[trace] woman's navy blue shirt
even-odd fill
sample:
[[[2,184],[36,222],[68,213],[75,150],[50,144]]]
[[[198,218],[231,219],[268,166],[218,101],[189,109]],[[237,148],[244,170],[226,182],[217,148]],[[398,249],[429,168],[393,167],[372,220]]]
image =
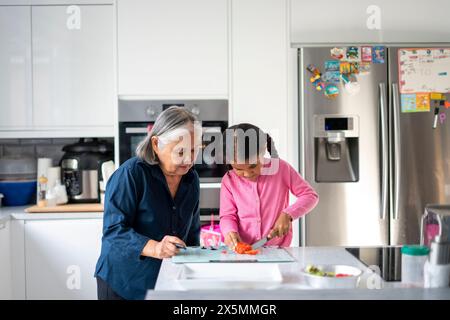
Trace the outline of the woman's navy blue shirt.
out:
[[[117,169],[108,181],[105,196],[105,206],[103,222],[103,232],[101,253],[96,266],[95,276],[100,278],[107,282],[114,292],[126,299],[144,299],[147,289],[153,289],[160,269],[161,260],[153,258],[140,256],[143,248],[150,239],[160,241],[167,235],[177,236],[189,246],[199,246],[200,223],[199,210],[199,181],[198,174],[192,169],[183,176],[174,199],[171,195],[164,176],[159,165],[151,165],[134,156],[123,164]]]

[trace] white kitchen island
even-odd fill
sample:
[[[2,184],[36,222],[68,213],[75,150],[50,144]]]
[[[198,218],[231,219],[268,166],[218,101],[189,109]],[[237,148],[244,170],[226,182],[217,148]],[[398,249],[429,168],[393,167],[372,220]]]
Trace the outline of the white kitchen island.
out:
[[[147,293],[147,299],[154,300],[178,299],[183,300],[281,300],[304,299],[450,299],[450,288],[440,289],[430,289],[406,287],[399,282],[386,282],[378,275],[348,252],[342,247],[295,247],[286,249],[295,258],[296,262],[278,264],[283,278],[282,283],[269,289],[220,290],[214,287],[214,281],[211,282],[211,288],[206,290],[185,290],[178,282],[176,278],[184,266],[180,264],[173,264],[169,258],[163,261],[155,288]],[[357,289],[312,289],[301,275],[300,270],[308,264],[343,264],[357,267],[364,271]],[[217,272],[220,273],[220,269],[227,266],[223,264],[211,264],[211,267],[217,267]]]

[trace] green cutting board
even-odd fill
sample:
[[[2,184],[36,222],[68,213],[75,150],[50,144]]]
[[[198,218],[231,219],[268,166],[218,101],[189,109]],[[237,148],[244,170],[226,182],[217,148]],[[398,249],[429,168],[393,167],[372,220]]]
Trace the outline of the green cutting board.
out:
[[[232,251],[228,250],[224,247],[214,250],[207,248],[207,249],[199,247],[189,247],[185,250],[181,250],[176,256],[172,257],[172,263],[208,263],[212,262],[225,263],[229,262],[233,263],[244,262],[263,262],[267,263],[290,262],[296,261],[284,248],[261,248],[259,254],[255,255],[237,254]]]

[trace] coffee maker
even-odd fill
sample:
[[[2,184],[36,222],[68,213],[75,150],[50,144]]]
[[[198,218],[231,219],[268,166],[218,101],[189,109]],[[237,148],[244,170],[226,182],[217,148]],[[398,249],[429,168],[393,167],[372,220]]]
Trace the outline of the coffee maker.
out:
[[[113,160],[113,145],[105,140],[99,140],[96,138],[90,139],[82,138],[76,143],[64,146],[62,149],[65,153],[60,161],[62,176],[62,180],[66,187],[69,203],[100,203],[99,181],[103,181],[101,169],[102,163]]]

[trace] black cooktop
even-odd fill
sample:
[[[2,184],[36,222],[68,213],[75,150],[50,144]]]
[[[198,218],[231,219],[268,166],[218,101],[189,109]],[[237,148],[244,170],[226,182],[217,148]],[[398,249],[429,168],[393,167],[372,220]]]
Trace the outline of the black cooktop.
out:
[[[401,281],[401,246],[386,246],[384,247],[350,247],[344,248],[349,252],[367,266],[375,270],[378,268],[381,277],[386,281]]]

